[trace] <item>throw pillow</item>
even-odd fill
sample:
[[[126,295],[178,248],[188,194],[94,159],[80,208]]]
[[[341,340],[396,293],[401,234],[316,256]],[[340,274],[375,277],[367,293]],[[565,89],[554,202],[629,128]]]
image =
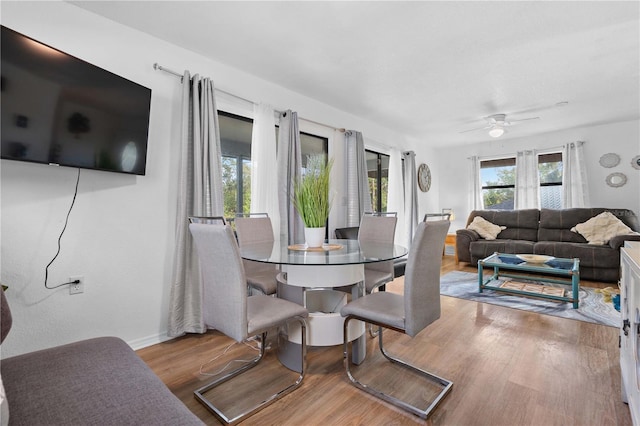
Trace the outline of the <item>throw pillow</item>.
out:
[[[601,245],[608,243],[611,238],[620,235],[634,234],[634,231],[627,226],[610,212],[604,212],[582,223],[578,224],[575,227],[571,228],[571,231],[581,234],[590,244]]]
[[[499,233],[507,227],[494,224],[479,216],[475,216],[473,220],[466,228],[477,232],[481,237],[487,240],[495,240]]]

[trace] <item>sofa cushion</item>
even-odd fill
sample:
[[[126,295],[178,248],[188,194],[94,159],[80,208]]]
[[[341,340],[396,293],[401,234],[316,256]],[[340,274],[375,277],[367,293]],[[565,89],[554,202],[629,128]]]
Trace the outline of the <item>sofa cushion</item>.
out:
[[[203,424],[164,384],[123,340],[113,337],[91,339],[4,359],[0,367],[9,405],[11,425],[190,425]]]
[[[608,246],[594,245],[581,243],[559,242],[537,242],[534,246],[534,254],[538,254],[564,258],[579,258],[581,270],[588,267],[609,268],[619,269],[619,251],[613,249]]]
[[[12,317],[10,309],[4,293],[4,290],[0,289],[0,343],[3,342],[10,330],[12,323]],[[9,411],[8,402],[2,381],[2,377],[0,372],[0,425],[4,426],[8,424],[9,416]]]
[[[475,210],[471,212],[467,221],[467,225],[471,223],[476,216],[480,216],[488,221],[497,225],[507,227],[503,231],[498,234],[497,239],[507,239],[536,241],[538,235],[539,209],[523,209],[521,210]]]
[[[590,219],[571,228],[571,232],[576,232],[580,234],[591,244],[603,245],[609,242],[610,239],[616,236],[632,234],[634,232],[631,229],[609,212],[604,212]]]
[[[587,240],[581,235],[570,230],[578,224],[585,222],[595,216],[605,211],[609,211],[626,225],[635,231],[640,230],[640,225],[637,217],[632,210],[624,209],[586,208],[572,208],[559,210],[547,209],[541,209],[540,214],[540,226],[538,232],[537,240],[542,241],[559,241],[566,242],[587,243]]]
[[[11,312],[4,290],[0,290],[0,344],[4,341],[10,330],[12,325],[12,316]]]
[[[471,263],[475,264],[479,260],[483,259],[496,252],[503,253],[533,254],[534,242],[523,240],[507,240],[497,239],[495,240],[480,240],[471,242],[469,248],[471,256]]]
[[[487,240],[495,240],[499,233],[507,227],[503,226],[499,226],[488,221],[480,216],[476,216],[473,220],[466,228],[477,232],[481,237]]]

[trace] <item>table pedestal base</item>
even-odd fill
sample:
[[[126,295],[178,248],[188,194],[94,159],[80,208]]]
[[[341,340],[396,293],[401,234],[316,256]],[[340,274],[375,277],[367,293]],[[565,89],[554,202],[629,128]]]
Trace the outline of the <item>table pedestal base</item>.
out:
[[[307,322],[307,346],[334,346],[343,344],[343,329],[344,319],[340,314],[340,310],[347,302],[347,294],[341,291],[333,290],[333,287],[352,286],[351,295],[353,300],[364,295],[361,283],[364,281],[364,268],[362,264],[350,264],[346,265],[285,265],[283,269],[284,273],[279,275],[278,297],[298,303],[306,307],[310,313]],[[282,364],[295,371],[300,371],[301,366],[298,360],[292,359],[295,354],[299,353],[300,337],[300,328],[298,324],[292,322],[285,333],[280,333],[287,338],[279,338],[279,357]],[[360,321],[351,321],[349,326],[348,337],[353,346],[353,362],[358,365],[363,361],[366,352],[365,325]]]

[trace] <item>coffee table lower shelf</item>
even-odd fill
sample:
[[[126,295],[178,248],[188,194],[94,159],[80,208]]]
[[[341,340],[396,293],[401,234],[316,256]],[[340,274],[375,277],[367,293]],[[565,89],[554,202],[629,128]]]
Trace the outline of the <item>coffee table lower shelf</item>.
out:
[[[546,265],[523,263],[518,264],[504,263],[499,259],[515,257],[514,255],[496,253],[478,262],[478,273],[479,293],[486,289],[519,295],[534,297],[572,303],[574,309],[579,308],[579,259],[560,259],[568,261],[571,265],[571,269],[556,268]],[[559,284],[570,287],[571,290],[559,292],[557,287],[545,286],[541,284],[532,284],[525,281],[535,281],[543,283]],[[498,278],[512,278],[524,281],[519,289],[517,285],[505,285],[505,283],[515,283],[515,281],[505,281]],[[495,271],[492,275],[484,277],[484,267],[491,267]],[[554,277],[549,274],[568,278],[564,279]]]

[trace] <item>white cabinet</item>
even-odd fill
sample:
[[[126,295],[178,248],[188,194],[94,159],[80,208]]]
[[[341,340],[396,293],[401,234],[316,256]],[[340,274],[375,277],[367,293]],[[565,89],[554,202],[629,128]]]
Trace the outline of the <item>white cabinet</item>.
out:
[[[620,304],[622,321],[621,328],[620,355],[620,362],[622,378],[622,400],[628,403],[634,425],[640,425],[640,242],[633,242],[627,241],[621,251],[621,297]]]

